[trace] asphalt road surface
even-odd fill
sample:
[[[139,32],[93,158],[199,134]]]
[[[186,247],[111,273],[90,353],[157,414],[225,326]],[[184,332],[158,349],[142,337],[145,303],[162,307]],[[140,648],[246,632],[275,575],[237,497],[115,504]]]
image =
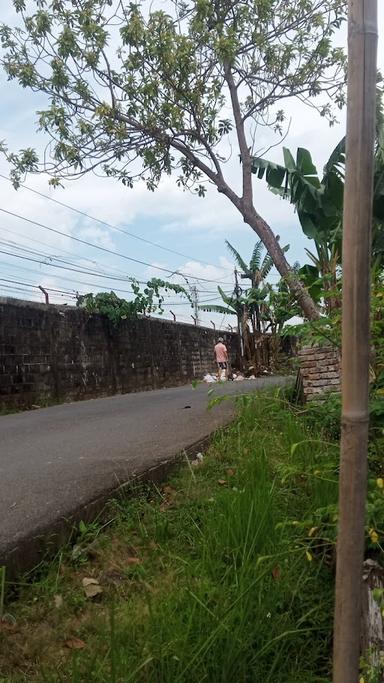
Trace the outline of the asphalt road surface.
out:
[[[70,519],[73,513],[137,475],[162,462],[170,459],[230,421],[234,410],[233,401],[226,401],[212,410],[207,411],[208,390],[213,386],[216,393],[235,394],[254,391],[258,388],[282,383],[283,379],[275,377],[222,385],[199,385],[195,390],[189,386],[116,396],[62,405],[0,417],[0,564],[18,555],[17,564],[23,564],[22,554],[31,552],[31,539],[45,537],[59,520]],[[23,558],[26,567],[33,561]]]

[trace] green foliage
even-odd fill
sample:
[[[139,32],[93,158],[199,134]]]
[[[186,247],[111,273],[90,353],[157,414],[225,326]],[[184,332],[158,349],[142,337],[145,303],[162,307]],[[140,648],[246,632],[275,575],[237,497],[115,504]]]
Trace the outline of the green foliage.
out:
[[[231,296],[227,296],[219,286],[218,290],[226,306],[215,305],[207,306],[199,306],[203,311],[216,312],[241,316],[245,324],[249,318],[253,327],[253,332],[261,330],[261,324],[264,324],[265,332],[269,331],[273,334],[280,334],[285,322],[294,316],[299,310],[286,284],[282,279],[276,289],[270,284],[264,282],[273,266],[273,261],[267,252],[263,257],[264,246],[260,240],[256,242],[248,265],[230,242],[226,240],[226,244],[236,263],[241,270],[240,278],[250,280],[251,286],[245,289],[241,288],[238,293],[234,292]],[[288,251],[290,245],[286,245],[283,249],[284,252]]]
[[[260,308],[260,315],[265,324],[264,332],[269,332],[273,335],[282,335],[285,324],[292,318],[300,313],[299,308],[284,280],[280,280],[276,288],[269,284],[266,285],[267,293]]]
[[[73,565],[73,550],[63,551],[44,576],[18,587],[19,600],[10,604],[24,648],[14,656],[15,632],[3,631],[0,661],[7,683],[22,683],[27,669],[30,683],[62,681],[100,683],[155,681],[252,681],[310,683],[330,680],[338,483],[338,441],[326,421],[326,410],[336,412],[335,397],[327,397],[320,413],[319,406],[309,406],[306,413],[292,408],[285,399],[285,392],[276,391],[238,398],[238,417],[228,430],[219,432],[198,467],[184,466],[162,487],[133,489],[134,495],[119,498],[109,510],[110,525],[81,524],[78,541],[82,546],[81,562]],[[379,556],[384,538],[384,478],[370,474],[366,526],[366,555]],[[104,591],[97,601],[86,601],[81,586],[82,576],[97,576]],[[66,647],[58,655],[58,643],[75,636],[85,645],[73,653]],[[382,590],[373,594],[380,607],[384,604]],[[53,600],[62,597],[62,607],[53,609]],[[369,672],[362,660],[362,671]]]
[[[229,117],[224,85],[231,74],[236,85],[242,82],[243,100],[240,104],[244,121],[265,121],[268,110],[281,99],[296,96],[305,101],[309,96],[321,115],[335,121],[331,101],[342,107],[345,59],[342,50],[333,46],[331,37],[346,16],[344,0],[298,0],[294,6],[275,0],[254,0],[217,3],[188,1],[170,4],[166,10],[147,8],[145,2],[123,4],[116,0],[89,0],[82,4],[33,0],[28,4],[20,0],[12,0],[19,26],[2,25],[0,32],[3,54],[2,62],[8,77],[26,88],[47,94],[49,105],[39,112],[39,127],[52,138],[52,163],[47,165],[55,183],[68,175],[77,176],[96,166],[129,187],[140,177],[152,191],[163,175],[178,169],[180,186],[193,186],[198,195],[204,196],[207,177],[217,183],[221,178],[220,165],[225,153],[215,152],[234,126],[233,111]],[[22,150],[19,155],[9,154],[15,186],[25,172],[41,170],[34,150]],[[270,125],[280,133],[285,116],[281,109],[271,117]]]
[[[384,276],[376,273],[372,276],[371,301],[371,343],[370,366],[370,426],[371,448],[372,458],[375,451],[377,456],[382,446],[382,439],[384,427]],[[342,311],[340,306],[336,306],[328,315],[324,315],[316,321],[307,321],[294,326],[287,326],[284,331],[287,334],[293,334],[301,340],[302,344],[312,346],[330,344],[341,351],[341,331]],[[341,302],[341,280],[336,290],[328,294]],[[319,404],[318,409],[326,411],[332,405],[327,402],[323,407]],[[329,418],[332,424],[334,411],[330,410]]]
[[[279,165],[262,158],[253,157],[252,170],[260,179],[265,178],[272,192],[289,201],[295,206],[302,230],[307,237],[315,241],[316,255],[306,249],[313,265],[305,267],[301,274],[316,301],[316,290],[309,288],[319,284],[319,276],[323,276],[323,291],[332,288],[336,285],[337,269],[341,262],[342,230],[345,165],[345,137],[337,145],[331,154],[323,170],[323,176],[320,177],[309,151],[298,147],[295,161],[289,149],[283,148],[284,166]],[[382,108],[382,92],[378,89],[377,102],[377,120],[374,181],[372,262],[375,268],[383,267],[384,242],[384,118]]]
[[[253,172],[257,174],[259,179],[265,177],[271,189],[280,196],[287,199],[295,205],[303,232],[306,236],[319,242],[330,241],[330,235],[336,243],[340,243],[344,185],[342,167],[345,162],[345,143],[344,138],[333,152],[325,168],[325,175],[321,181],[314,165],[309,150],[298,148],[295,162],[290,151],[284,147],[284,166],[279,166],[264,159],[253,158]]]
[[[23,650],[13,670],[5,669],[9,683],[16,683],[18,670],[29,672],[29,680],[111,683],[118,681],[186,682],[191,681],[250,681],[312,683],[329,679],[330,667],[333,593],[333,571],[294,521],[311,518],[316,510],[335,503],[338,484],[307,476],[302,482],[282,477],[280,467],[314,468],[316,463],[328,457],[328,445],[309,442],[292,452],[292,444],[309,439],[298,418],[278,395],[265,394],[239,399],[239,417],[229,429],[219,433],[200,465],[192,470],[186,466],[164,486],[118,500],[114,509],[115,523],[92,543],[93,554],[80,573],[69,570],[66,557],[59,572],[56,564],[44,588],[30,585],[23,593],[24,615],[16,621],[27,625],[27,642],[31,636],[30,620],[34,623],[32,665]],[[98,576],[104,591],[98,602],[84,604],[79,588],[83,576]],[[62,640],[73,634],[84,641],[85,647],[63,658],[57,654],[57,642]],[[64,596],[60,620],[53,614],[52,601],[55,594]],[[127,560],[134,548],[140,563],[128,565]],[[121,578],[115,585],[107,581],[112,569]],[[45,628],[40,653],[37,644],[41,623]],[[49,633],[44,625],[49,618]]]
[[[42,159],[30,147],[14,154],[3,142],[0,149],[10,163],[12,184],[18,188],[26,172],[47,172],[54,187],[64,178],[76,178],[94,169],[130,188],[138,181],[143,181],[149,190],[154,191],[164,175],[176,174],[176,183],[204,198],[209,183],[230,200],[245,222],[250,224],[263,241],[267,241],[267,227],[248,206],[253,204],[251,194],[251,155],[260,126],[268,125],[281,136],[286,114],[276,104],[289,98],[297,98],[314,108],[332,124],[335,119],[335,108],[343,106],[346,60],[342,49],[334,47],[332,37],[346,17],[345,0],[297,0],[294,4],[277,0],[236,0],[212,3],[207,0],[186,0],[168,3],[165,9],[157,9],[145,0],[130,4],[119,0],[87,0],[83,3],[41,0],[11,0],[17,16],[15,26],[0,24],[1,62],[9,79],[32,91],[45,94],[48,102],[38,114],[39,129],[51,139]],[[235,146],[242,163],[242,193],[228,183],[224,165]],[[316,308],[295,277],[290,286],[306,311],[316,318]],[[269,240],[271,255],[285,272],[289,270],[274,236]]]
[[[236,262],[241,271],[241,275],[252,281],[252,287],[257,288],[266,278],[273,266],[273,261],[270,255],[267,252],[262,259],[264,249],[262,241],[260,240],[256,242],[250,261],[248,266],[239,253],[227,239],[226,241],[226,245]],[[288,244],[282,251],[288,251],[289,247]]]
[[[303,415],[303,419],[310,429],[315,424],[320,437],[327,441],[332,440],[336,441],[340,438],[341,426],[341,396],[338,394],[331,394],[322,399],[310,401],[306,406]]]
[[[345,150],[345,140],[343,139],[332,153],[325,167],[321,181],[308,149],[298,148],[295,161],[290,151],[284,147],[284,166],[279,166],[264,159],[253,158],[253,171],[260,179],[265,176],[271,191],[288,200],[295,206],[302,229],[307,238],[314,240],[316,253],[306,249],[311,262],[299,270],[299,276],[313,299],[318,303],[326,296],[325,303],[328,310],[334,308],[335,302],[328,294],[336,285],[341,256]]]
[[[191,302],[190,296],[183,286],[167,282],[157,278],[153,278],[147,282],[143,291],[141,291],[139,283],[135,280],[131,278],[131,285],[134,298],[130,301],[118,297],[113,291],[94,294],[90,293],[83,295],[77,297],[77,306],[84,309],[91,314],[98,313],[104,315],[115,328],[121,320],[134,319],[140,315],[154,313],[163,313],[163,309],[164,293],[171,291],[186,297]]]

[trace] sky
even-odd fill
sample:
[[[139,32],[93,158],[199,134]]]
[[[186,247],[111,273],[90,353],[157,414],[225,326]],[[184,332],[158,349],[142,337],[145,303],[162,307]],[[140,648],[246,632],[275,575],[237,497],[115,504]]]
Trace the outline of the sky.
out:
[[[216,289],[219,283],[228,294],[233,290],[233,262],[224,241],[229,240],[247,261],[258,238],[226,198],[210,187],[204,199],[178,189],[175,177],[165,177],[153,194],[142,183],[129,190],[114,180],[88,175],[80,180],[65,182],[65,189],[50,189],[45,176],[29,176],[25,182],[28,188],[13,189],[8,179],[9,168],[4,158],[0,156],[0,295],[42,301],[44,296],[37,287],[49,288],[50,302],[74,305],[74,292],[116,291],[119,296],[127,296],[131,286],[125,281],[130,275],[142,281],[154,276],[181,282],[188,280],[188,286],[196,286],[200,303],[221,303]],[[46,140],[36,134],[36,111],[43,108],[46,102],[42,95],[34,94],[8,81],[0,70],[1,99],[0,104],[0,137],[12,151],[28,146],[42,148]],[[312,109],[294,101],[286,108],[291,122],[289,132],[283,144],[294,152],[298,146],[308,147],[319,170],[345,132],[345,111],[339,112],[339,122],[332,127]],[[289,204],[270,193],[264,181],[255,180],[254,184],[255,206],[284,244],[289,244],[288,261],[306,263],[305,247],[312,247],[302,233],[297,218]],[[164,316],[172,319],[171,309],[179,321],[193,323],[191,305],[170,292],[166,299]],[[201,324],[225,328],[235,324],[235,318],[199,311]],[[10,0],[2,0],[0,21],[12,23],[14,16]],[[236,181],[239,175],[238,157],[230,159],[225,172]],[[379,40],[378,66],[384,72],[384,31]],[[277,146],[267,156],[278,162],[282,160],[282,146]],[[266,146],[276,139],[264,133],[259,146]],[[384,4],[379,2],[379,26],[384,26]],[[338,45],[345,44],[345,30],[335,39]],[[278,273],[272,270],[270,282],[278,282]],[[185,278],[170,275],[175,271],[183,273]]]

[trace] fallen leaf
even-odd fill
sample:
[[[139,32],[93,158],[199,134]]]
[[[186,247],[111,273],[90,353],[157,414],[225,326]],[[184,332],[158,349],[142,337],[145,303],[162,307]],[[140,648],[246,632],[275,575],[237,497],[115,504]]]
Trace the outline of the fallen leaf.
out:
[[[308,532],[308,536],[311,537],[313,536],[318,529],[318,527],[312,527]]]
[[[96,579],[92,578],[85,577],[82,581],[83,586],[86,597],[90,599],[95,597],[103,592],[103,590],[99,583]]]
[[[218,482],[218,484],[222,486],[227,484],[226,480],[223,479],[219,479]]]
[[[306,553],[306,557],[309,562],[311,562],[313,559],[313,557],[311,553],[307,550]]]
[[[235,470],[231,468],[228,468],[226,471],[226,472],[228,475],[229,476],[234,476],[235,474]]]
[[[85,647],[85,642],[82,640],[75,637],[74,637],[67,639],[64,644],[67,648],[72,649],[78,650],[86,648]]]
[[[272,577],[276,580],[278,580],[280,578],[281,574],[281,569],[279,565],[276,565],[272,570]]]
[[[379,539],[379,537],[376,531],[373,528],[369,530],[369,535],[371,540],[373,544],[377,544]]]
[[[126,561],[127,564],[131,566],[133,565],[137,565],[141,564],[141,562],[140,558],[136,557],[128,557]]]
[[[177,493],[176,489],[175,489],[168,485],[167,485],[163,487],[163,492],[167,497],[171,498],[175,497]]]
[[[55,595],[54,596],[54,604],[56,608],[61,608],[63,604],[63,598],[61,595],[57,594]]]

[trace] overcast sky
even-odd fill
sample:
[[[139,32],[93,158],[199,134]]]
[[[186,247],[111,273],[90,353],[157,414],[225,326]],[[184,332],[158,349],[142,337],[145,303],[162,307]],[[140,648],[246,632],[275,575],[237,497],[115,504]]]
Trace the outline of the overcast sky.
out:
[[[228,200],[211,188],[204,200],[178,189],[174,178],[165,178],[155,193],[148,192],[142,184],[129,190],[110,179],[102,179],[90,174],[83,179],[65,184],[65,189],[49,190],[46,177],[36,176],[27,178],[28,186],[110,224],[164,247],[160,248],[121,233],[24,189],[14,191],[7,180],[0,177],[1,208],[136,260],[144,261],[152,267],[99,251],[2,212],[0,222],[0,295],[43,300],[43,295],[27,285],[33,284],[56,289],[80,292],[114,290],[122,296],[130,289],[125,282],[108,280],[101,275],[134,276],[141,280],[154,276],[167,278],[167,274],[155,267],[183,271],[193,283],[193,276],[206,279],[196,281],[201,301],[217,300],[217,281],[229,292],[233,286],[233,263],[225,247],[225,239],[229,240],[248,261],[257,236],[246,226]],[[39,146],[43,143],[36,134],[36,110],[43,108],[47,100],[6,81],[4,74],[0,73],[1,97],[0,108],[0,136],[13,151],[26,146]],[[298,146],[308,147],[319,170],[345,131],[345,112],[340,112],[339,123],[331,128],[315,111],[294,102],[286,108],[291,119],[290,131],[283,144],[295,152]],[[255,206],[285,244],[290,243],[288,261],[305,263],[304,247],[311,245],[302,235],[297,219],[290,206],[269,192],[264,182],[255,181]],[[172,309],[180,320],[187,321],[192,311],[172,294],[166,310]],[[11,22],[13,13],[10,0],[1,0],[0,20]],[[235,324],[233,319],[202,313],[200,318],[208,324],[211,319],[218,324]],[[379,68],[384,72],[384,35],[382,31],[379,47]],[[238,176],[239,168],[237,157],[229,163],[228,173],[232,177]],[[267,155],[281,162],[283,149],[276,147]],[[52,302],[70,302],[69,296],[51,293]],[[379,26],[384,27],[384,3],[379,2]],[[5,160],[0,157],[0,174],[7,176],[9,171]],[[61,258],[62,268],[53,267],[47,256]],[[75,272],[85,268],[100,273],[98,277]],[[271,139],[267,136],[260,141],[260,147],[267,145]],[[344,31],[338,38],[338,45],[346,41]],[[271,279],[274,283],[279,277],[273,272]],[[165,249],[177,251],[185,256],[173,254]]]

